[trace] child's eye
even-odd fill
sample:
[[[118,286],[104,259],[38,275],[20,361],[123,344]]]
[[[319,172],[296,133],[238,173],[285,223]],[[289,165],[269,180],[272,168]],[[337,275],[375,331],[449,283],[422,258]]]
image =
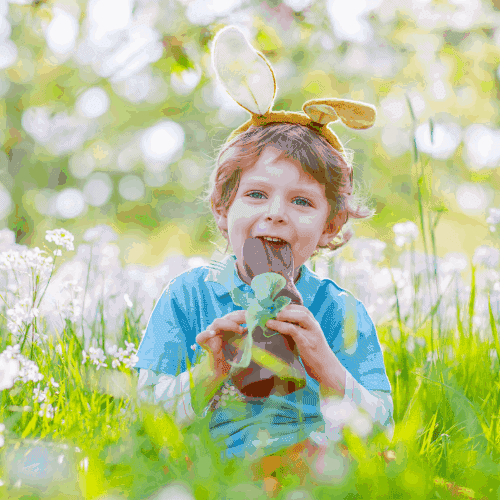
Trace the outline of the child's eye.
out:
[[[247,196],[254,198],[253,197],[252,195],[256,194],[257,195],[263,195],[263,193],[257,191],[254,191],[249,193],[248,194]]]
[[[296,198],[293,200],[295,201],[299,200],[297,201],[305,202],[305,204],[301,204],[301,206],[312,206],[312,205],[310,201],[304,198],[300,197]],[[254,191],[249,193],[246,195],[255,199],[261,199],[260,197],[256,197],[252,195],[258,195],[263,196],[265,195],[261,192],[257,191]]]
[[[307,204],[302,206],[312,206],[312,205],[307,199],[303,198],[297,198],[293,201],[297,200],[302,201],[306,203]]]

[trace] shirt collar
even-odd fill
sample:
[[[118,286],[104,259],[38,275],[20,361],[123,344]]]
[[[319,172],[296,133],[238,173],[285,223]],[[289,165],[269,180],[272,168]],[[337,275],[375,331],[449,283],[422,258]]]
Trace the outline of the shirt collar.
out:
[[[214,282],[222,286],[214,288],[215,293],[219,298],[229,294],[234,279],[234,285],[243,291],[247,292],[251,290],[250,286],[241,280],[236,269],[236,259],[235,255],[228,255],[222,261],[214,263],[216,268],[209,267],[209,271],[204,280],[206,282]],[[298,280],[295,284],[303,299],[304,307],[310,307],[321,284],[321,279],[304,264],[301,267],[300,276]]]

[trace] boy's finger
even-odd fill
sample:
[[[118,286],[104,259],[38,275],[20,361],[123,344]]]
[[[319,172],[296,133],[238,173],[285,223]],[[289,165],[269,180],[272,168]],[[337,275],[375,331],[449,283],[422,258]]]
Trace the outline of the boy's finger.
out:
[[[206,343],[209,339],[213,338],[217,335],[216,334],[215,330],[206,330],[197,335],[196,339],[196,343],[200,345],[206,344]]]
[[[240,318],[244,318],[245,316],[246,311],[244,310],[235,310],[237,311],[233,311],[227,315],[226,316],[232,317],[240,319]]]

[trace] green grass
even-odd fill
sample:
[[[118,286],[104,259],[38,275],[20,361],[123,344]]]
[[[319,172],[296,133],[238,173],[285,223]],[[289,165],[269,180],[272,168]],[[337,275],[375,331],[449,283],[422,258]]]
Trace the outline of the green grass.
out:
[[[33,399],[34,382],[18,382],[10,389],[1,392],[0,419],[5,425],[5,444],[0,450],[0,498],[25,499],[49,498],[53,499],[154,498],[194,498],[201,500],[278,498],[283,499],[413,499],[500,498],[500,347],[497,318],[489,300],[489,325],[486,333],[475,330],[473,320],[480,291],[476,289],[475,271],[472,266],[470,293],[466,308],[456,301],[457,327],[453,330],[443,328],[437,305],[425,319],[420,317],[420,304],[415,300],[412,308],[413,322],[402,316],[396,287],[395,320],[376,326],[388,374],[393,390],[395,431],[391,442],[383,432],[374,432],[364,440],[347,428],[339,445],[332,445],[326,455],[326,474],[314,467],[304,478],[292,468],[285,468],[264,479],[254,479],[255,459],[220,461],[221,447],[211,439],[208,430],[208,416],[181,430],[163,409],[137,403],[135,371],[127,368],[102,368],[82,363],[83,339],[79,337],[80,325],[68,321],[59,336],[39,345],[25,341],[21,353],[37,363],[44,377],[41,388],[52,378],[59,384],[57,395],[52,387],[50,402],[56,409],[53,419],[39,416],[40,404]],[[425,189],[422,162],[415,148],[414,159],[422,167],[416,183],[421,227],[426,255],[436,256],[435,234],[440,212],[432,209],[429,194]],[[144,324],[141,318],[127,313],[115,342],[124,349],[126,341],[138,345]],[[436,305],[443,297],[435,293],[439,288],[437,269],[428,260],[426,289]],[[103,346],[107,331],[102,306],[91,334],[96,346]],[[0,352],[16,342],[1,323]],[[31,467],[22,467],[35,451],[46,455],[45,460],[31,458]],[[414,297],[422,286],[420,276],[413,276]],[[38,319],[33,329],[43,332],[43,321]],[[415,346],[413,350],[407,349],[410,338]],[[407,324],[418,324],[413,330]]]
[[[60,335],[38,345],[26,342],[22,354],[37,362],[43,376],[42,387],[52,378],[59,384],[59,394],[52,394],[50,401],[56,410],[53,418],[39,417],[40,403],[33,400],[34,382],[17,382],[12,389],[2,392],[0,419],[5,425],[5,445],[0,450],[2,461],[0,476],[4,483],[0,488],[1,498],[59,498],[92,499],[112,494],[131,499],[148,498],[172,481],[186,484],[195,499],[241,498],[242,491],[249,491],[247,498],[302,498],[290,496],[294,490],[309,491],[313,498],[497,498],[500,493],[500,432],[499,425],[500,409],[499,344],[497,324],[491,305],[489,310],[492,341],[481,341],[470,320],[474,310],[475,287],[472,281],[470,308],[457,312],[460,320],[456,331],[436,331],[436,318],[430,319],[414,332],[406,328],[404,318],[377,326],[388,375],[393,389],[396,428],[392,443],[381,433],[372,435],[365,441],[346,429],[342,443],[349,451],[343,482],[334,482],[326,476],[310,475],[303,481],[292,471],[281,470],[271,482],[254,481],[249,459],[223,462],[219,459],[220,448],[209,438],[207,417],[180,431],[162,409],[137,404],[134,390],[136,377],[131,369],[98,368],[88,363],[82,366],[82,339],[77,339],[76,326],[68,322]],[[21,464],[13,468],[15,454],[39,447],[52,451],[57,470],[57,457],[63,454],[72,472],[43,490],[22,471]],[[125,347],[125,340],[138,343],[140,325],[126,315],[118,345]],[[416,343],[412,353],[407,348],[408,337],[425,338],[425,346]],[[15,341],[7,333],[4,324],[0,351]],[[394,450],[396,459],[386,463],[380,453]],[[431,345],[438,359],[427,360]],[[470,489],[453,497],[458,486]],[[88,460],[87,470],[79,465],[86,456]]]

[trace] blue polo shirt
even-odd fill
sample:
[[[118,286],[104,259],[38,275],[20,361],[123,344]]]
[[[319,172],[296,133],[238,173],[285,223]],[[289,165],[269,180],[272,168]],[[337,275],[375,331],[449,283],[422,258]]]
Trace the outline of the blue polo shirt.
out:
[[[236,257],[232,254],[224,259],[220,270],[211,269],[207,266],[198,267],[182,273],[170,281],[155,306],[137,353],[139,360],[135,366],[137,370],[146,369],[175,376],[187,370],[186,358],[193,364],[195,353],[190,347],[196,344],[196,336],[203,331],[215,320],[233,311],[243,309],[233,303],[229,292],[233,283],[244,293],[252,292],[250,286],[241,280],[235,267]],[[330,347],[340,362],[359,384],[371,391],[392,392],[385,369],[382,352],[374,325],[363,304],[329,279],[319,277],[306,266],[302,264],[299,278],[295,284],[303,299],[304,306],[310,310],[320,325]],[[324,425],[319,406],[319,382],[307,375],[307,383],[304,388],[286,396],[273,396],[263,399],[255,399],[246,404],[246,411],[218,408],[212,415],[210,429],[213,439],[226,440],[227,456],[237,455],[244,456],[245,451],[251,453],[262,439],[262,430],[268,438],[267,453],[301,441],[313,431],[318,430]]]

